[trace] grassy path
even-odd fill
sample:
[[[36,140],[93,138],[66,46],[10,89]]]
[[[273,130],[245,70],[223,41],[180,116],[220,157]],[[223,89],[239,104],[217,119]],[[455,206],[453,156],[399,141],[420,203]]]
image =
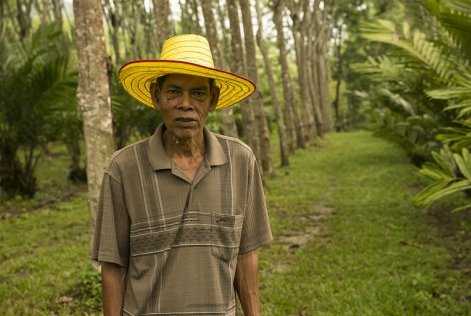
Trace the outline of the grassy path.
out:
[[[292,161],[292,166],[287,175],[279,171],[280,176],[268,182],[266,192],[276,241],[262,251],[262,274],[264,315],[471,315],[470,307],[464,296],[468,284],[463,274],[453,271],[445,248],[437,241],[424,221],[425,212],[414,208],[411,202],[413,194],[409,188],[417,184],[416,170],[394,146],[372,137],[366,131],[346,134],[332,134],[317,147],[300,152]],[[307,246],[288,248],[283,243],[287,232],[296,235],[296,231],[317,232]],[[277,266],[283,266],[289,263],[290,267],[278,270]],[[327,209],[331,216],[324,216]]]
[[[319,146],[300,151],[291,158],[292,167],[277,169],[277,176],[266,181],[266,194],[275,241],[260,251],[262,315],[471,315],[471,309],[465,298],[470,287],[463,273],[455,271],[448,253],[425,222],[426,212],[413,208],[411,188],[417,184],[416,170],[394,146],[372,137],[366,132],[329,135]],[[45,209],[0,221],[0,315],[49,315],[53,312],[62,315],[90,313],[99,294],[95,274],[87,270],[88,262],[88,214],[85,194],[80,194],[73,201],[56,203]],[[71,300],[71,295],[81,293],[82,300]]]

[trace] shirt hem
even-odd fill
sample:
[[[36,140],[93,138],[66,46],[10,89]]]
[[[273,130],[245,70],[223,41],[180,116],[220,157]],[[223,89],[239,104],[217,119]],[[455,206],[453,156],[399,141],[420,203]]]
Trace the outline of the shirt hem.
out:
[[[273,237],[271,235],[270,238],[267,239],[258,243],[251,245],[248,246],[242,249],[243,248],[239,248],[239,255],[245,254],[255,250],[269,243],[273,240]]]
[[[112,256],[105,255],[99,254],[92,254],[90,257],[91,260],[101,262],[107,262],[117,264],[125,268],[129,267],[128,266],[128,264],[124,264],[124,262],[119,258]]]

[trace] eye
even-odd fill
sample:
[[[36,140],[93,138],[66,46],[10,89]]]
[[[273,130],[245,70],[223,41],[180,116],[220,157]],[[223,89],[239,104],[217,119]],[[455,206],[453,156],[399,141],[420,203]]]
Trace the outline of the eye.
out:
[[[192,92],[193,97],[199,100],[204,99],[206,95],[206,93],[202,91],[200,91],[196,90]]]
[[[170,99],[175,99],[179,97],[181,93],[180,94],[180,90],[176,89],[170,89],[166,90],[166,93],[167,99],[172,100]]]

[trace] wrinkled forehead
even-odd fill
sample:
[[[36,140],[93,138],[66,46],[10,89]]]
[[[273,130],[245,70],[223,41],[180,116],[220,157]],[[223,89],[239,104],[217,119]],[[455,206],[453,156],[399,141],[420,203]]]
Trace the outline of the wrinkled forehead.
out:
[[[201,76],[190,75],[186,74],[168,74],[157,78],[156,81],[161,89],[163,87],[164,83],[168,84],[177,85],[186,85],[190,84],[191,85],[206,86],[210,88],[214,87],[215,79]]]

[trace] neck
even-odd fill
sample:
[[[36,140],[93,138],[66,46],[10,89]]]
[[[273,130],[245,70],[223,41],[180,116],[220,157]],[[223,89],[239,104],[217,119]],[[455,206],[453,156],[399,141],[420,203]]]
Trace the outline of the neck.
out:
[[[205,152],[206,146],[203,133],[193,138],[187,139],[180,139],[171,134],[168,130],[165,130],[162,137],[165,150],[167,154],[170,158],[182,159],[186,159],[190,158],[197,159],[203,157]]]

